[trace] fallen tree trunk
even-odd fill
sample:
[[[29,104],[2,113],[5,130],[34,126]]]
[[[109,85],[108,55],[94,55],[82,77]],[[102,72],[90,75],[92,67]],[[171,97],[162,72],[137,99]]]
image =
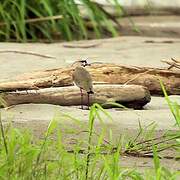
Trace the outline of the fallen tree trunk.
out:
[[[68,86],[70,87],[52,88],[48,88],[37,90],[20,91],[12,92],[1,93],[1,94],[7,105],[8,106],[20,104],[31,103],[45,103],[66,106],[80,105],[81,104],[81,100],[79,88],[75,86]],[[147,88],[143,87],[144,86],[132,85],[125,85],[127,86],[119,85],[95,85],[94,88],[94,94],[90,96],[90,104],[97,103],[102,104],[106,103],[106,105],[104,106],[109,108],[113,106],[114,105],[107,104],[107,103],[114,102],[122,104],[128,107],[131,107],[137,109],[141,108],[150,101],[150,94]],[[87,94],[88,93],[84,92],[83,104],[87,106]]]
[[[113,64],[91,64],[93,65],[87,68],[91,74],[93,79],[94,83],[99,84],[97,83],[118,84],[132,84],[141,85],[147,87],[152,94],[158,95],[162,94],[161,85],[160,87],[159,79],[161,79],[165,86],[168,93],[171,94],[180,94],[180,71],[174,71],[165,69],[153,68],[144,67],[126,66],[119,65]],[[26,75],[22,76],[15,81],[8,82],[4,82],[0,83],[0,91],[7,91],[24,90],[44,88],[53,87],[60,87],[72,85],[72,77],[73,67],[63,68],[56,69],[37,72],[31,73],[30,75]]]

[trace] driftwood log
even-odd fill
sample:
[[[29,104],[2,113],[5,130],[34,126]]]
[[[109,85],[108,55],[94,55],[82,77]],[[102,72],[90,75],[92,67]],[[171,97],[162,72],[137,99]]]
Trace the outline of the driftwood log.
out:
[[[95,84],[101,83],[110,84],[132,84],[141,85],[147,87],[151,94],[158,95],[162,94],[161,85],[160,87],[159,79],[161,79],[165,86],[168,93],[171,94],[180,94],[180,71],[176,71],[165,69],[153,68],[145,67],[125,66],[113,64],[103,64],[97,63],[91,65],[88,69],[92,76],[93,80]],[[67,68],[61,68],[43,71],[36,72],[29,74],[23,75],[15,81],[7,82],[0,82],[0,91],[7,92],[5,91],[26,90],[43,88],[56,87],[60,87],[72,85],[72,77],[73,67]]]
[[[1,94],[7,105],[8,106],[27,103],[44,103],[60,105],[65,106],[79,105],[81,104],[81,100],[79,88],[75,86],[70,86],[66,87],[48,88],[47,88],[36,90],[21,91],[7,92],[1,93]],[[132,107],[136,109],[142,108],[142,106],[143,106],[149,102],[151,98],[148,89],[142,86],[136,85],[125,85],[127,86],[119,85],[95,85],[94,88],[94,94],[90,95],[90,104],[97,103],[103,105],[108,108],[112,107],[114,105],[107,104],[113,102],[120,103],[125,106],[128,107]],[[84,92],[83,104],[87,106],[87,94],[88,93]]]

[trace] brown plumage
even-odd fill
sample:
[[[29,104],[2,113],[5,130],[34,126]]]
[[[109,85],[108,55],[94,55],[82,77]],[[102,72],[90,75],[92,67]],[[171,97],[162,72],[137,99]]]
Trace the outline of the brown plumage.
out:
[[[82,90],[85,90],[87,92],[88,96],[88,108],[89,106],[89,94],[93,94],[94,92],[93,93],[93,88],[92,79],[90,74],[85,67],[86,66],[88,65],[87,62],[82,61],[78,61],[81,63],[78,63],[77,61],[75,69],[72,76],[73,80],[75,84],[75,85],[79,87],[81,92],[81,106],[83,110],[83,95]]]
[[[73,80],[76,85],[80,88],[84,90],[88,93],[92,93],[93,91],[92,79],[90,74],[89,73],[84,67],[80,66],[76,67],[74,72],[73,75]]]

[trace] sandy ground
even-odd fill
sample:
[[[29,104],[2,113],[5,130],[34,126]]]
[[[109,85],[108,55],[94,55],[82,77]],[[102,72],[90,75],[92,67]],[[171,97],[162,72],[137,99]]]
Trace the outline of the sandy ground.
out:
[[[36,56],[22,54],[6,53],[2,53],[0,57],[0,65],[1,69],[0,74],[0,81],[8,80],[20,75],[23,73],[27,73],[38,70],[50,69],[54,68],[67,66],[77,59],[88,58],[90,62],[107,62],[121,64],[141,66],[162,67],[167,66],[160,61],[164,59],[180,58],[180,39],[174,38],[161,38],[124,36],[122,37],[98,40],[84,41],[65,43],[44,44],[36,43],[19,44],[17,43],[0,43],[0,50],[13,50],[31,52],[52,56],[55,58],[53,59],[48,59]],[[132,110],[124,111],[117,109],[112,109],[107,111],[113,116],[113,122],[104,117],[104,121],[107,127],[112,129],[114,140],[116,141],[120,134],[126,134],[133,137],[138,131],[138,122],[140,121],[143,127],[148,125],[153,122],[157,124],[156,132],[160,134],[167,130],[177,130],[174,125],[175,122],[163,97],[152,97],[151,102],[144,107],[144,110]],[[78,107],[63,107],[52,105],[38,104],[30,104],[26,105],[18,105],[7,110],[1,109],[3,122],[8,122],[9,120],[13,120],[13,124],[17,127],[21,127],[31,129],[36,136],[42,136],[48,124],[56,112],[61,112],[66,113],[80,120],[81,123],[84,124],[83,128],[78,126],[73,122],[68,120],[60,121],[62,127],[66,126],[77,131],[81,131],[87,129],[88,121],[88,110],[81,111]],[[123,165],[126,166],[133,167],[135,163],[137,167],[145,169],[151,167],[152,167],[152,159],[148,158],[143,158],[123,157]],[[180,166],[180,162],[173,160],[166,160],[166,159],[161,162],[167,166],[177,170]],[[101,122],[95,122],[95,128],[97,132],[101,131]],[[172,100],[177,100],[180,104],[180,96],[171,96]],[[84,138],[88,136],[83,135],[73,136],[73,138]],[[72,135],[65,136],[65,141],[71,139]],[[96,46],[87,48],[88,45],[94,45]],[[153,41],[153,43],[147,43],[147,41]]]

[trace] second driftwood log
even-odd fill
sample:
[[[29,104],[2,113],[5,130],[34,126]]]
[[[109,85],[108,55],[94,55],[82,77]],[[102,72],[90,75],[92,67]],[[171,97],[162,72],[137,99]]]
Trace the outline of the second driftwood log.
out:
[[[79,89],[75,86],[69,86],[69,87],[47,88],[42,89],[38,90],[18,91],[1,93],[1,94],[7,105],[8,106],[20,104],[31,103],[45,103],[66,106],[81,105],[81,98]],[[148,89],[142,86],[136,85],[125,85],[127,86],[119,85],[95,85],[94,88],[94,94],[90,95],[90,104],[97,103],[98,103],[105,106],[106,107],[110,108],[114,105],[107,104],[112,102],[117,103],[127,106],[125,107],[129,107],[137,109],[141,108],[150,101],[151,98]],[[84,105],[87,105],[87,93],[83,92],[84,95],[83,102]]]

